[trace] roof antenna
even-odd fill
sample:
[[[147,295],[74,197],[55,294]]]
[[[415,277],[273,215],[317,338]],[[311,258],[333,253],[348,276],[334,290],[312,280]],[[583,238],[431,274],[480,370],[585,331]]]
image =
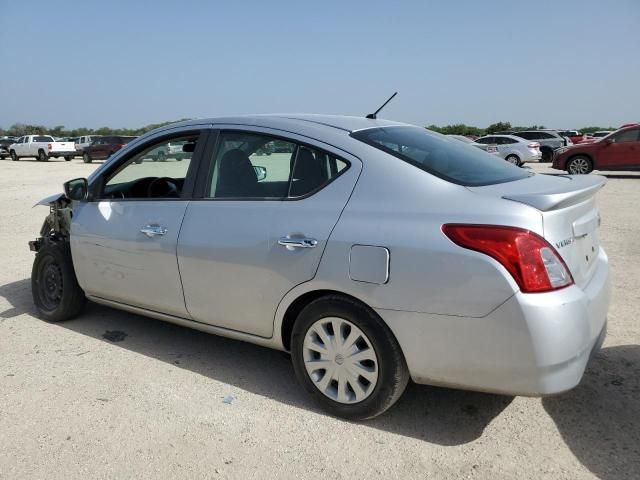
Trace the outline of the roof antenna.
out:
[[[396,96],[398,92],[397,91],[383,103],[381,107],[377,109],[374,113],[366,115],[367,120],[368,119],[376,119],[379,112]]]

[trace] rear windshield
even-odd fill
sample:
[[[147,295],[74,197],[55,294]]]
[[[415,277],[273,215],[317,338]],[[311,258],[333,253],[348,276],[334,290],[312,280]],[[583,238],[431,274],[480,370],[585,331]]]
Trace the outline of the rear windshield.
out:
[[[394,126],[369,129],[353,132],[351,136],[447,181],[464,186],[481,186],[502,183],[522,179],[532,174],[478,148],[419,127],[403,126]]]
[[[54,141],[52,137],[48,136],[34,136],[33,141],[34,142],[52,142]]]

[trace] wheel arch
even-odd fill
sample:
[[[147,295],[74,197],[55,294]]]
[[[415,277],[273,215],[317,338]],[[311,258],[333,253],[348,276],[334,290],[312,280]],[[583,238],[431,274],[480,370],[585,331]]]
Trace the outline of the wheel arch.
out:
[[[285,299],[278,308],[278,312],[282,312],[276,318],[276,327],[275,331],[280,334],[280,341],[285,351],[290,351],[291,345],[291,336],[295,322],[299,314],[308,304],[317,299],[327,296],[341,296],[359,303],[366,308],[378,315],[373,308],[361,299],[347,293],[329,288],[316,288],[293,294],[290,291]],[[385,324],[384,319],[381,319]]]

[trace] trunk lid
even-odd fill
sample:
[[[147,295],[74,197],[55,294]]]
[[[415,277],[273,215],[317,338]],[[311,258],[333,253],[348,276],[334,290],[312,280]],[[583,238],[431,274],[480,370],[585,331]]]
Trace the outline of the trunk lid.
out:
[[[607,182],[604,177],[593,175],[562,175],[554,176],[537,174],[528,178],[512,182],[481,187],[469,187],[469,190],[482,194],[494,196],[528,205],[541,212],[544,238],[554,247],[564,260],[578,286],[583,288],[593,276],[599,251],[599,235],[600,216],[595,200],[596,193]]]

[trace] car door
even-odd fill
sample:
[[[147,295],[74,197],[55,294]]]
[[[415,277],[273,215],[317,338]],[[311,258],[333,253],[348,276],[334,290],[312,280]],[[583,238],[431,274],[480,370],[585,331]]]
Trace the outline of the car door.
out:
[[[17,156],[21,156],[22,154],[23,145],[24,139],[26,137],[20,137],[15,143],[13,147],[13,149]]]
[[[178,242],[178,259],[188,311],[196,321],[264,337],[271,337],[276,308],[286,293],[296,286],[314,277],[327,241],[354,187],[361,168],[360,160],[320,143],[309,144],[309,139],[266,129],[236,127],[232,130],[221,130],[208,172],[199,172],[201,200],[189,203]]]
[[[185,212],[193,191],[192,185],[196,163],[201,156],[206,132],[190,129],[178,130],[152,138],[118,160],[92,181],[90,187],[92,198],[74,207],[71,231],[71,248],[78,281],[87,295],[177,316],[188,318],[184,300],[176,256],[177,240]],[[159,163],[146,160],[148,151],[168,142],[178,142],[187,147],[183,162]]]
[[[620,169],[629,166],[638,166],[640,163],[640,144],[639,139],[640,129],[626,129],[610,137],[613,142],[605,144],[600,151],[596,160],[596,167],[601,169],[612,168]]]

